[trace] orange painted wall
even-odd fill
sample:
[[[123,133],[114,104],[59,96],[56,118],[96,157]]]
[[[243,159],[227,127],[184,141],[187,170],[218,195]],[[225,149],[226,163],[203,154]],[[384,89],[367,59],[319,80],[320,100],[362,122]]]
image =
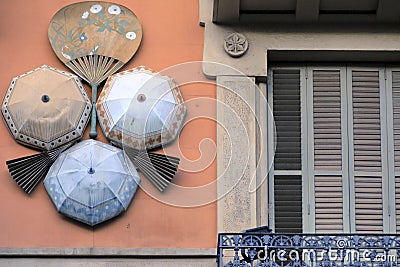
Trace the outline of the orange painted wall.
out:
[[[14,158],[32,154],[34,151],[16,143],[8,132],[4,122],[0,123],[0,247],[172,247],[179,248],[216,247],[216,202],[196,208],[181,208],[163,204],[141,190],[138,191],[128,211],[121,216],[107,223],[92,228],[68,219],[57,213],[42,184],[29,196],[20,190],[7,172],[5,161]],[[198,0],[120,0],[116,3],[126,6],[135,12],[142,24],[144,36],[141,47],[136,55],[123,69],[144,65],[158,71],[176,64],[191,61],[198,61],[202,59],[203,42],[203,28],[198,25]],[[60,0],[2,0],[0,4],[0,94],[1,100],[12,78],[44,64],[67,70],[54,54],[47,38],[47,28],[52,17],[61,7],[78,1]],[[199,119],[186,124],[179,140],[171,145],[174,152],[179,146],[184,156],[191,160],[201,157],[198,147],[200,141],[205,138],[216,139],[216,124],[211,120]],[[216,178],[216,161],[200,172],[193,173],[181,171],[176,176],[176,183],[185,186],[194,186],[208,183]],[[181,87],[185,100],[201,97],[215,98],[215,85],[194,84]],[[215,114],[215,106],[204,106],[200,104],[195,108]],[[100,135],[99,140],[106,142],[104,136]],[[87,128],[85,139],[89,137]],[[209,194],[215,194],[212,189]],[[200,67],[197,71],[201,73]]]

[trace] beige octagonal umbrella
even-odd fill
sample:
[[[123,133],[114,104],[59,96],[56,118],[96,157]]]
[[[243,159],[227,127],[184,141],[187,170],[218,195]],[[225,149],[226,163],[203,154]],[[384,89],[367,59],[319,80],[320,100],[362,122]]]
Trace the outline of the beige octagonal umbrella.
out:
[[[99,121],[105,135],[110,141],[118,146],[124,145],[125,150],[138,168],[150,179],[159,190],[163,191],[171,180],[176,171],[179,159],[163,155],[146,152],[171,142],[178,136],[184,121],[186,110],[179,88],[172,78],[162,75],[142,66],[118,73],[109,77],[100,95],[96,105]]]
[[[41,154],[13,160],[7,162],[11,175],[26,192],[30,193],[60,152],[69,146],[69,144],[81,138],[89,119],[92,106],[78,77],[70,73],[45,65],[13,78],[4,98],[1,109],[4,120],[11,134],[17,142],[46,152]]]
[[[50,150],[81,137],[90,114],[91,108],[91,104],[81,83],[75,75],[45,65],[36,69],[16,77],[12,81],[5,96],[2,106],[2,114],[9,129],[15,140],[23,144],[43,150]]]

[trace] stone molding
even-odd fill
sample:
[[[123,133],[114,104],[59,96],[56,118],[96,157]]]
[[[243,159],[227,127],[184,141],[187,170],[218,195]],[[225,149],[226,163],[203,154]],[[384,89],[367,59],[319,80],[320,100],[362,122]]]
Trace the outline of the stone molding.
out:
[[[357,61],[363,52],[386,52],[399,59],[400,47],[400,27],[391,25],[324,25],[297,25],[250,23],[228,25],[224,24],[216,24],[212,22],[213,0],[199,0],[200,14],[200,24],[205,26],[203,60],[209,62],[214,62],[230,66],[252,77],[267,77],[268,53],[275,51],[293,51],[294,55],[297,51],[336,52],[349,52],[344,59]],[[224,51],[224,40],[226,36],[236,32],[242,34],[247,38],[249,45],[248,51],[241,58],[233,58]],[[204,66],[204,74],[209,77],[215,77],[219,75],[236,75],[230,68],[214,68],[210,66]],[[321,52],[308,55],[310,61],[320,60]],[[368,55],[368,61],[381,61],[380,54]],[[292,58],[296,61],[296,54]],[[279,61],[280,57],[274,59]]]
[[[160,257],[164,258],[187,257],[216,257],[216,248],[0,248],[0,258],[7,257],[17,257],[21,256],[28,257],[94,257],[98,256],[117,257]]]

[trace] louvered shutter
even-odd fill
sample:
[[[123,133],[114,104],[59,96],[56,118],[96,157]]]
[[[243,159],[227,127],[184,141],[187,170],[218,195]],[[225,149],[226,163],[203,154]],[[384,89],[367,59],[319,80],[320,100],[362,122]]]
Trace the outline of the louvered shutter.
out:
[[[386,136],[390,136],[392,129],[385,124],[392,125],[387,120],[386,110],[391,111],[390,105],[386,107],[387,89],[382,79],[383,69],[336,68],[320,68],[311,70],[307,68],[295,69],[279,69],[273,71],[273,110],[277,135],[277,142],[272,183],[274,191],[275,232],[301,232],[303,227],[320,232],[339,232],[348,231],[360,233],[382,233],[390,224],[387,217],[390,213],[388,199],[396,199],[397,231],[400,231],[400,72],[393,72],[392,86],[394,163],[395,177],[390,173],[387,152],[391,149]],[[387,187],[390,178],[395,188],[396,198]],[[312,79],[299,81],[307,78],[302,74],[307,72]],[[300,84],[308,85],[301,89]],[[307,206],[310,202],[311,208]]]
[[[274,159],[274,169],[280,171],[286,171],[301,170],[301,117],[300,82],[300,71],[291,69],[281,69],[273,71],[273,110],[276,128],[277,138],[276,151]],[[275,232],[282,232],[300,233],[303,231],[302,222],[302,179],[301,175],[274,175],[274,184]]]
[[[382,233],[383,229],[383,211],[382,196],[382,177],[376,176],[355,176],[355,213],[356,233]]]
[[[273,71],[273,110],[276,128],[277,136],[276,153],[275,151],[274,166],[275,170],[301,170],[301,125],[300,80],[300,70],[283,69]]]
[[[355,215],[355,231],[359,233],[382,233],[383,229],[382,168],[381,143],[380,94],[379,71],[363,71],[351,70],[352,111],[353,150],[354,183]]]
[[[394,157],[394,163],[395,185],[395,193],[396,225],[396,230],[399,234],[400,230],[400,71],[392,71],[392,95],[393,117],[393,135]]]
[[[275,232],[292,233],[299,233],[303,232],[302,225],[302,181],[300,175],[274,175],[274,182],[275,200],[274,198],[275,206]]]
[[[316,175],[314,179],[315,179],[315,231],[318,233],[343,232],[343,187],[342,176],[336,175]]]
[[[315,231],[324,233],[333,232],[343,232],[343,198],[342,163],[342,136],[341,117],[342,113],[341,98],[341,83],[340,70],[314,70],[312,74],[313,110],[314,164],[315,212]]]

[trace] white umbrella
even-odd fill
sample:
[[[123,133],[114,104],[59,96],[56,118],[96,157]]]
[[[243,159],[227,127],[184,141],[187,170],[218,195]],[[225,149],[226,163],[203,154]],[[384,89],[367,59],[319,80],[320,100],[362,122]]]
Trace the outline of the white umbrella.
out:
[[[160,75],[145,67],[141,66],[111,76],[107,81],[97,101],[96,107],[101,127],[106,137],[114,144],[124,148],[127,154],[142,173],[162,192],[169,185],[178,168],[179,158],[147,152],[148,150],[156,148],[171,142],[179,135],[186,112],[183,98],[177,85],[172,78]]]
[[[179,134],[186,114],[186,110],[183,98],[177,85],[170,77],[160,75],[145,67],[141,66],[136,68],[121,72],[110,77],[107,81],[100,95],[96,105],[97,112],[99,115],[100,124],[107,138],[116,143],[122,143],[122,132],[124,135],[123,144],[138,150],[152,149],[168,143],[174,140]],[[130,122],[124,125],[125,120]]]
[[[121,149],[93,140],[87,140],[79,143],[62,153],[52,166],[49,171],[44,181],[45,187],[57,210],[61,213],[67,216],[90,225],[94,225],[100,223],[116,216],[127,209],[135,193],[140,182],[140,178],[129,160],[126,160],[124,153]]]

